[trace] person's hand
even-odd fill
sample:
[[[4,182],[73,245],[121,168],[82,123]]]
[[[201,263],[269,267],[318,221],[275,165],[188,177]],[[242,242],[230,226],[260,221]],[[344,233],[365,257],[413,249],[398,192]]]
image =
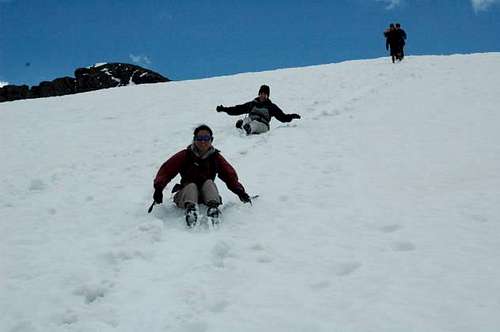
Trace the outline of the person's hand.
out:
[[[153,195],[154,202],[157,204],[161,204],[163,200],[163,197],[162,190],[156,189]]]
[[[249,195],[245,192],[241,193],[243,194],[238,195],[239,199],[244,203],[251,203],[251,200]]]
[[[222,105],[220,105],[216,107],[216,111],[218,112],[222,112],[224,110],[224,106]]]
[[[301,119],[301,116],[298,114],[297,114],[293,113],[295,114],[291,114],[291,118],[294,119]]]

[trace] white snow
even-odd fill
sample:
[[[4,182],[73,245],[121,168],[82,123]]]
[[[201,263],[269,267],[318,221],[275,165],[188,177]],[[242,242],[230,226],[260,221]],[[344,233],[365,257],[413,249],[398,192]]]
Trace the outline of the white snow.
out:
[[[391,65],[387,58],[238,75],[199,80],[140,85],[68,96],[0,103],[0,331],[360,331],[500,331],[500,289],[500,53],[466,55],[407,57],[402,63]],[[252,206],[243,204],[217,179],[225,204],[222,228],[208,232],[189,231],[184,228],[183,215],[168,199],[174,180],[164,191],[166,203],[147,213],[152,194],[152,181],[160,165],[170,156],[190,143],[194,126],[205,122],[215,130],[214,144],[235,167],[249,194],[260,194]],[[232,105],[252,100],[261,84],[270,84],[272,100],[288,113],[300,113],[303,118],[285,125],[273,119],[271,132],[247,138],[233,126],[237,118],[215,112],[216,104]]]

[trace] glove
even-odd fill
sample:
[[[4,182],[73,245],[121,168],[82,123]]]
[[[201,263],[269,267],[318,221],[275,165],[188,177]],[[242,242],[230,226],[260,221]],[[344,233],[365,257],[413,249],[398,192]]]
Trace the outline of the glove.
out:
[[[249,196],[245,191],[244,193],[243,193],[239,195],[238,196],[240,200],[244,203],[251,203],[251,200]]]
[[[222,105],[220,105],[216,107],[216,111],[219,112],[225,111],[224,110],[224,106]]]
[[[158,204],[161,204],[163,200],[163,197],[162,190],[156,189],[153,195],[154,202]]]
[[[298,114],[297,114],[293,113],[295,114],[291,114],[291,118],[294,119],[301,119],[301,116]]]

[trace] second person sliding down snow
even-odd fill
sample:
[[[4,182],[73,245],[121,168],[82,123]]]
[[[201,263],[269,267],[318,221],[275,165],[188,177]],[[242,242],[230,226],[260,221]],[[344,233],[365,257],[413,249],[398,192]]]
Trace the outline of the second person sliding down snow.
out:
[[[247,103],[230,107],[224,107],[222,104],[216,107],[217,112],[225,112],[230,115],[236,115],[249,114],[243,119],[241,119],[236,122],[236,127],[244,129],[247,135],[254,134],[258,134],[266,132],[270,129],[269,125],[272,117],[275,117],[278,121],[285,122],[289,122],[295,119],[301,119],[300,115],[295,113],[290,114],[286,114],[276,105],[269,100],[270,92],[270,88],[266,85],[262,85],[259,90],[258,95],[255,99]]]

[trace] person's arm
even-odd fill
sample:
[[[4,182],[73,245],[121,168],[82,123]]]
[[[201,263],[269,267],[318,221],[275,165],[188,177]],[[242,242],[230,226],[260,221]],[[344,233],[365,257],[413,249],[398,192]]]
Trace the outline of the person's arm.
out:
[[[301,118],[299,114],[293,113],[289,114],[285,114],[278,106],[273,103],[271,103],[270,110],[271,116],[274,116],[278,121],[283,122],[289,122],[293,120],[294,119],[299,119]]]
[[[240,115],[249,113],[252,109],[253,101],[248,102],[243,104],[230,107],[225,107],[221,105],[217,106],[216,110],[219,112],[225,112],[229,115]]]
[[[163,164],[160,168],[154,180],[154,189],[161,192],[172,179],[179,173],[187,155],[187,150],[182,150],[174,155],[166,161]]]
[[[216,165],[219,178],[226,184],[227,188],[235,194],[245,203],[249,197],[244,188],[242,184],[238,181],[238,177],[236,172],[234,168],[218,153],[216,157]]]

